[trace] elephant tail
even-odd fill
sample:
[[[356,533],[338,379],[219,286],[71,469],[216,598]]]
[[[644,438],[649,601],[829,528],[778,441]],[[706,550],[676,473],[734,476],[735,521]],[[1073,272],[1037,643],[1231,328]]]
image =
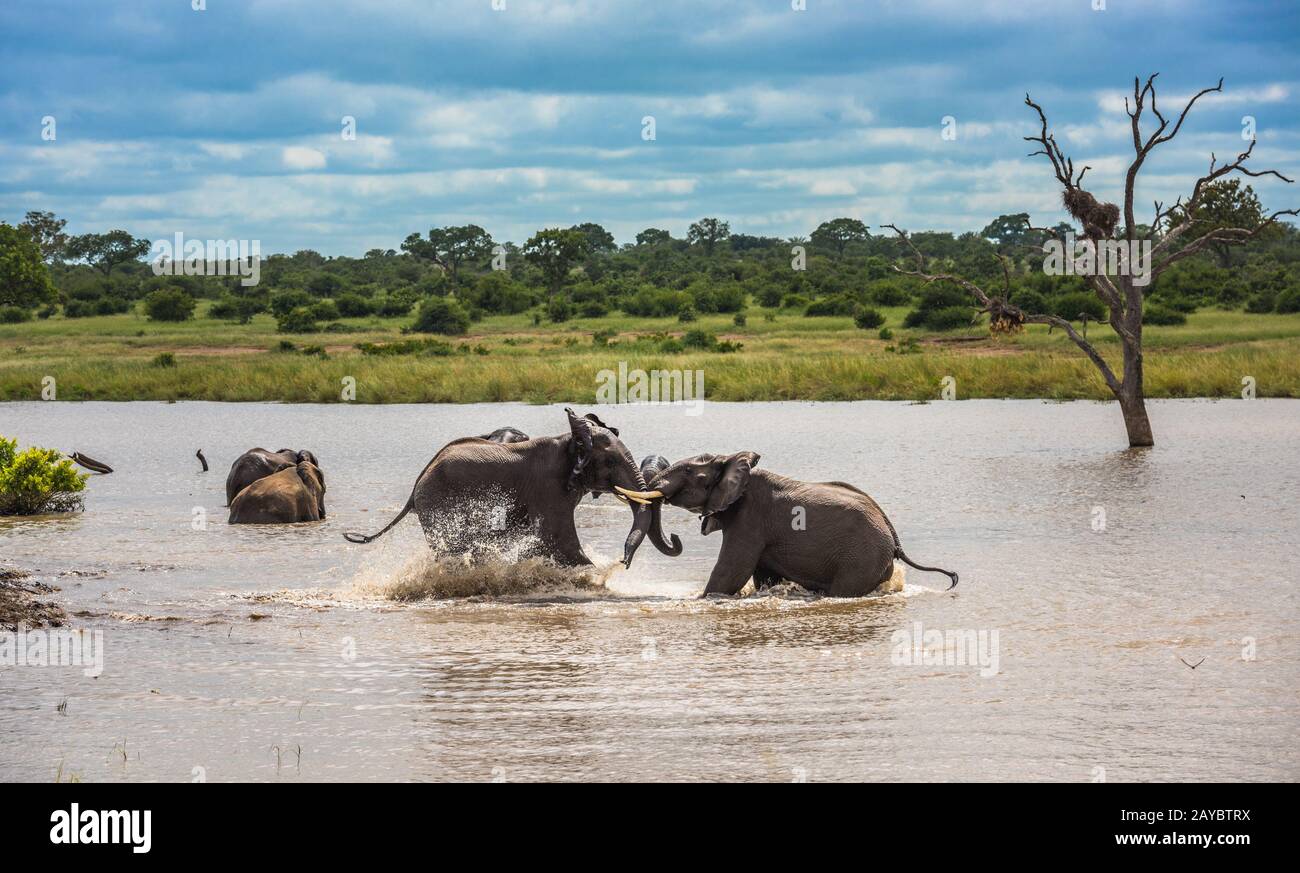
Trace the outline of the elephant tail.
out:
[[[368,536],[351,532],[345,532],[343,535],[345,539],[352,543],[363,544],[369,543],[379,538],[398,523],[410,512],[414,505],[414,493],[413,492],[406,504],[399,514],[393,519],[382,529],[375,534]]]
[[[948,576],[951,580],[951,584],[947,590],[955,588],[958,583],[958,575],[956,572],[945,570],[941,568],[924,566],[916,563],[907,556],[900,547],[896,545],[894,553],[894,557],[901,560],[908,565],[919,570],[931,572],[937,572]]]
[[[847,486],[867,499],[880,515],[890,532],[894,543],[894,552],[893,557],[918,570],[929,572],[936,572],[948,576],[951,580],[951,584],[947,590],[951,590],[958,585],[958,573],[940,568],[924,566],[916,563],[909,558],[902,549],[898,535],[892,523],[876,501],[868,495],[852,486]]]

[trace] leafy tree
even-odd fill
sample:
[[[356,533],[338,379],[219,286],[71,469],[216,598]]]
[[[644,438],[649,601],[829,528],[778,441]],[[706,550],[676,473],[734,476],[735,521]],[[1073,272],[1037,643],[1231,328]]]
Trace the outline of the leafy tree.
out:
[[[136,260],[148,253],[152,244],[148,239],[136,238],[124,230],[117,229],[103,234],[91,233],[73,237],[68,240],[66,248],[67,255],[74,260],[84,260],[108,278],[114,268],[120,264]]]
[[[813,245],[823,248],[833,249],[839,257],[843,257],[846,249],[850,243],[865,242],[870,235],[866,225],[859,220],[845,217],[824,222],[813,231],[810,238]]]
[[[569,228],[582,234],[586,241],[588,252],[592,254],[606,254],[616,251],[617,247],[614,237],[599,224],[588,222]]]
[[[1199,200],[1189,216],[1185,206],[1180,206],[1170,212],[1167,226],[1174,227],[1190,218],[1197,236],[1211,231],[1236,228],[1248,231],[1258,231],[1268,218],[1258,198],[1250,185],[1242,185],[1239,178],[1231,178],[1211,182],[1203,187]],[[1214,254],[1224,269],[1233,267],[1233,248],[1240,244],[1229,238],[1209,241],[1208,247]]]
[[[145,313],[150,321],[182,322],[192,318],[197,302],[187,293],[178,289],[165,288],[152,292],[144,301]]]
[[[473,224],[461,226],[451,226],[429,229],[427,239],[422,239],[418,233],[410,234],[401,245],[402,250],[417,258],[435,263],[447,273],[451,281],[450,294],[455,294],[459,269],[463,262],[481,260],[491,254],[494,244],[492,237],[482,228]]]
[[[32,447],[17,453],[17,442],[0,436],[0,515],[31,515],[44,513],[73,511],[82,508],[81,493],[89,476],[77,472],[70,461],[55,450]]]
[[[1018,213],[998,216],[980,232],[980,236],[993,241],[999,252],[1007,253],[1036,241],[1041,243],[1041,238],[1030,229],[1030,217],[1028,213]]]
[[[707,256],[712,256],[716,244],[730,236],[730,230],[728,222],[715,218],[704,218],[699,221],[691,224],[688,230],[687,241],[692,245],[703,245]]]
[[[56,293],[49,271],[42,259],[40,248],[27,232],[0,222],[0,305],[8,305],[30,308],[55,299]]]
[[[637,246],[653,246],[671,242],[672,238],[669,231],[655,228],[648,228],[636,234],[635,241]]]
[[[51,211],[28,211],[19,227],[29,233],[41,251],[43,260],[47,263],[55,263],[61,261],[69,236],[63,232],[67,220],[57,218]]]
[[[434,333],[446,335],[461,335],[468,331],[470,320],[463,307],[457,301],[444,298],[428,298],[421,305],[416,317],[412,330],[425,333]]]
[[[528,240],[523,250],[525,259],[540,270],[552,299],[559,294],[570,271],[584,256],[586,249],[586,239],[581,232],[571,229],[551,228],[540,230]]]

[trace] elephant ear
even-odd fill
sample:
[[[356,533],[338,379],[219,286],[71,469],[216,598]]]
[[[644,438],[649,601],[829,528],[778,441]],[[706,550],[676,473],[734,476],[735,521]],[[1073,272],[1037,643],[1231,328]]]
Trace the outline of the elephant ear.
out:
[[[313,486],[323,491],[323,476],[315,465],[307,461],[301,461],[296,466],[296,471],[300,479],[309,487]]]
[[[760,457],[757,453],[746,451],[737,453],[726,459],[725,466],[717,484],[710,490],[703,514],[707,522],[709,517],[726,510],[742,496],[749,482],[751,469],[758,464]],[[707,524],[702,527],[702,533],[707,534],[711,530],[706,530]]]
[[[564,408],[569,420],[576,453],[575,464],[568,478],[567,489],[571,491],[577,488],[583,470],[593,454],[593,440],[590,421],[585,418],[580,418],[569,408]]]
[[[608,430],[616,436],[619,436],[619,430],[607,425],[602,421],[593,413],[588,413],[583,417],[601,427]]]

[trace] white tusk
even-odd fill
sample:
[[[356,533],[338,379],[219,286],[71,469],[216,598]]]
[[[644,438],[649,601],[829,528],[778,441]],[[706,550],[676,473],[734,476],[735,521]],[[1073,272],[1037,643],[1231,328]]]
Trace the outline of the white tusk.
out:
[[[648,492],[644,491],[632,491],[616,485],[614,487],[615,491],[629,498],[645,504],[653,500],[662,498],[664,496],[662,491],[657,490]]]

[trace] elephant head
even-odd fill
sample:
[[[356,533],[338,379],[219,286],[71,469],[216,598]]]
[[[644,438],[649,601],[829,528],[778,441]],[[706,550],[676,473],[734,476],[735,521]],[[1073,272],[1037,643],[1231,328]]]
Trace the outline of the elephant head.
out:
[[[566,407],[572,437],[570,454],[573,464],[566,485],[569,491],[579,490],[594,494],[613,493],[631,506],[633,514],[632,527],[625,541],[623,564],[630,567],[634,554],[651,528],[654,518],[651,508],[652,501],[635,495],[646,490],[646,484],[631,454],[619,438],[617,429],[608,426],[593,414],[580,417]]]
[[[760,456],[752,451],[743,451],[730,455],[700,455],[677,462],[658,471],[650,482],[650,490],[642,492],[636,496],[653,500],[659,499],[702,515],[701,534],[706,535],[720,529],[716,516],[728,509],[743,496],[753,467],[757,466]]]
[[[320,519],[326,519],[324,496],[326,490],[323,472],[312,461],[302,460],[296,466],[296,470],[306,489],[316,502]]]

